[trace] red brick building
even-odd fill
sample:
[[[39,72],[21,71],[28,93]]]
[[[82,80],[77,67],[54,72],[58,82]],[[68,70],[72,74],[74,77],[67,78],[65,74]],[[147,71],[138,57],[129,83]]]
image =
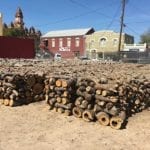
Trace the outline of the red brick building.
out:
[[[57,53],[61,54],[62,58],[73,58],[75,57],[84,56],[85,52],[85,35],[93,34],[94,30],[93,28],[87,28],[85,29],[79,29],[65,30],[51,31],[47,33],[41,37],[41,43],[40,45],[41,49],[46,50],[47,50],[51,53],[50,54],[54,56]]]

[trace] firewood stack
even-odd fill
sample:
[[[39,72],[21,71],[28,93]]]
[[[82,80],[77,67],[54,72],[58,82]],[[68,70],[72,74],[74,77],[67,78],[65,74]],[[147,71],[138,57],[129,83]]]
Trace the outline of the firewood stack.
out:
[[[76,78],[60,77],[48,77],[45,81],[45,97],[46,101],[49,106],[50,110],[53,110],[60,113],[63,113],[68,116],[72,114],[72,109],[74,105],[74,103],[76,96],[75,94],[76,90]]]
[[[105,125],[109,125],[113,128],[116,129],[120,129],[125,122],[127,121],[128,117],[132,116],[134,114],[143,110],[147,107],[148,107],[150,99],[149,100],[150,92],[150,84],[147,80],[143,81],[133,79],[128,82],[126,82],[122,83],[117,81],[112,84],[107,83],[105,84],[100,84],[96,85],[95,103],[94,110],[96,117],[100,124]]]
[[[38,73],[40,74],[28,74],[24,75],[25,86],[26,90],[25,88],[25,94],[26,104],[28,104],[33,102],[37,102],[45,99],[43,91],[44,91],[44,85],[45,75],[42,73]]]
[[[44,76],[40,76],[35,74],[25,74],[21,75],[17,74],[2,74],[0,77],[0,103],[5,105],[6,106],[16,106],[24,104],[28,104],[32,102],[43,100],[44,100],[44,96],[43,92],[44,86]]]
[[[94,81],[90,79],[83,78],[79,80],[78,80],[77,84],[77,88],[76,93],[77,97],[75,101],[75,106],[72,111],[74,116],[78,118],[82,118],[86,121],[93,121],[95,118],[94,111],[93,111],[95,100],[95,90],[94,85],[95,87],[95,83]]]
[[[134,79],[127,81],[122,82],[117,80],[110,80],[105,77],[103,77],[96,83],[90,79],[83,78],[79,80],[78,80],[77,84],[76,95],[77,97],[75,101],[75,106],[72,110],[73,115],[78,118],[82,118],[86,121],[94,121],[96,118],[99,122],[99,123],[105,126],[109,125],[113,128],[116,129],[120,129],[126,122],[128,118],[134,114],[143,110],[150,106],[150,82],[146,79],[141,81],[137,79]]]

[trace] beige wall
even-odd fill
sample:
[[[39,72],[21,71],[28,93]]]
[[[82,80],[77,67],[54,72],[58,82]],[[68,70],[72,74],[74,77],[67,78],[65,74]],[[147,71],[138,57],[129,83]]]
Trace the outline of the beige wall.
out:
[[[3,27],[2,18],[2,14],[0,12],[0,36],[4,35],[3,34]]]
[[[92,51],[96,51],[94,52],[99,53],[101,52],[102,53],[113,52],[117,52],[118,50],[119,33],[113,31],[109,31],[105,30],[107,31],[98,31],[90,35],[87,35],[86,38],[86,50],[88,54],[92,52]],[[134,42],[134,38],[131,36],[123,33],[122,35],[121,48],[122,50],[123,48],[124,43],[132,43]],[[106,39],[106,41],[102,41],[101,39],[104,39],[102,38]]]

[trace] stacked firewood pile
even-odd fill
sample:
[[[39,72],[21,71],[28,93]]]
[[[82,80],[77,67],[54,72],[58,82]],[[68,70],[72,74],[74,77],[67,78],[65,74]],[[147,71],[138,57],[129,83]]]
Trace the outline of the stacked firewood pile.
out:
[[[60,113],[63,113],[67,115],[71,115],[71,113],[78,118],[82,118],[86,121],[93,121],[98,120],[99,123],[106,126],[109,125],[115,129],[120,129],[126,122],[129,117],[138,112],[140,112],[150,106],[150,82],[146,79],[141,80],[137,79],[133,79],[128,81],[121,82],[121,81],[107,79],[106,77],[102,77],[99,81],[94,81],[89,78],[78,78],[78,79],[66,77],[61,78],[59,77],[48,77],[45,81],[45,98],[48,105],[51,110],[54,110]]]
[[[5,105],[6,106],[16,106],[24,104],[28,104],[32,102],[43,100],[44,100],[44,96],[43,92],[44,86],[44,77],[42,74],[41,76],[36,74],[22,74],[24,75],[5,73],[7,74],[1,74],[0,77],[0,103]]]
[[[134,79],[127,82],[122,83],[117,81],[110,81],[110,82],[105,78],[101,78],[97,84],[93,81],[88,79],[82,79],[77,85],[77,97],[75,102],[75,106],[72,111],[73,111],[73,115],[79,118],[82,117],[85,121],[89,121],[98,120],[100,124],[107,126],[108,125],[115,129],[120,129],[126,122],[128,118],[129,117],[138,112],[140,112],[150,106],[150,83],[147,79],[142,80]]]
[[[90,79],[84,78],[80,79],[79,79],[77,83],[77,88],[76,93],[77,97],[75,101],[75,106],[72,111],[74,116],[79,117],[77,118],[81,118],[81,117],[86,121],[93,121],[95,117],[94,110],[93,112],[95,101],[95,90],[94,85],[95,87],[95,82]]]
[[[82,118],[86,121],[94,121],[98,120],[99,123],[106,126],[109,125],[114,129],[118,129],[122,127],[126,122],[129,117],[134,115],[135,113],[140,112],[150,106],[150,71],[149,66],[136,64],[128,64],[112,63],[108,64],[104,62],[76,61],[65,61],[57,62],[37,60],[12,60],[9,65],[9,60],[2,60],[0,64],[0,103],[9,106],[15,106],[29,103],[46,99],[49,109],[68,115],[72,114],[78,118]]]
[[[68,116],[72,114],[72,109],[74,105],[74,103],[76,96],[75,94],[76,90],[76,78],[62,77],[48,77],[45,81],[45,97],[46,101],[49,106],[49,108],[56,111],[60,113],[63,113]]]

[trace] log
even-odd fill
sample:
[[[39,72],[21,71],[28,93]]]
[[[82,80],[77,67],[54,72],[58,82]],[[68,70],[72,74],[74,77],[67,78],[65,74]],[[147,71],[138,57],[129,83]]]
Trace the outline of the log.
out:
[[[87,122],[95,120],[94,119],[94,115],[95,115],[93,110],[85,110],[82,114],[82,116],[83,120],[87,121]]]
[[[60,107],[58,107],[57,110],[57,112],[62,113],[66,112],[65,111],[64,108]]]
[[[67,98],[63,97],[62,100],[62,104],[64,104],[64,105],[70,102],[71,101]]]
[[[65,110],[64,114],[67,116],[70,116],[72,112],[70,111],[72,110]]]
[[[61,87],[62,85],[62,80],[58,79],[55,84],[57,87]]]
[[[80,118],[82,117],[83,109],[82,109],[78,107],[74,107],[72,110],[72,113],[75,117]]]
[[[116,130],[121,129],[122,125],[124,121],[125,120],[123,120],[118,116],[113,116],[110,120],[110,124],[111,128],[116,129]]]
[[[44,88],[44,86],[42,84],[38,83],[36,83],[33,87],[33,93],[37,95],[37,94],[41,94],[43,92]]]
[[[110,120],[110,124],[111,128],[116,129],[116,130],[121,129],[124,122],[126,118],[126,114],[125,111],[121,111],[118,116],[113,116]]]
[[[72,104],[71,103],[66,105],[61,104],[59,103],[55,103],[55,107],[60,108],[67,109],[68,110],[72,109]]]
[[[5,106],[9,106],[9,99],[4,99],[4,104]]]
[[[103,112],[98,112],[100,113],[96,114],[96,117],[98,121],[101,125],[108,126],[110,122],[110,117],[107,113]]]

